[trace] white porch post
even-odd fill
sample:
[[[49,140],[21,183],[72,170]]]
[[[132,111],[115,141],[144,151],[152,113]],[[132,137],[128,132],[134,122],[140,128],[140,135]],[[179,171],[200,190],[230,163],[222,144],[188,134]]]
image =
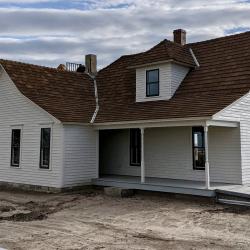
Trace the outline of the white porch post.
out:
[[[141,183],[144,183],[145,181],[145,168],[144,153],[144,128],[142,128],[140,129],[141,133]]]
[[[208,127],[206,124],[204,127],[204,133],[205,149],[205,172],[206,184],[206,188],[209,189],[210,187],[210,179],[209,166],[208,151]]]

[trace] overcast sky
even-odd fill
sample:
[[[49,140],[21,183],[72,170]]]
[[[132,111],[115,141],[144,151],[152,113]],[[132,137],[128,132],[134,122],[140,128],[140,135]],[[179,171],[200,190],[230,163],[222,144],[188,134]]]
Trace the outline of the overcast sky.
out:
[[[83,63],[85,53],[97,53],[99,67],[103,67],[122,55],[140,52],[153,46],[165,38],[172,40],[172,29],[181,28],[186,29],[188,42],[198,41],[240,32],[250,30],[250,1],[238,0],[69,0],[0,0],[0,58],[15,60],[50,66],[56,66],[67,61]]]

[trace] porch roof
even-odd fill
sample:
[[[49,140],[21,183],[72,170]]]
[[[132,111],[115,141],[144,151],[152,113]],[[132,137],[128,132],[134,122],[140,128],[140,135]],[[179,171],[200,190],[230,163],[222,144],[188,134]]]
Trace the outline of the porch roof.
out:
[[[98,130],[113,129],[120,129],[139,128],[147,128],[168,127],[173,127],[194,126],[210,126],[227,127],[231,127],[231,128],[240,126],[239,125],[239,121],[234,121],[214,120],[210,118],[212,117],[199,117],[201,118],[183,119],[177,119],[155,120],[136,121],[128,122],[124,122],[104,123],[94,124],[94,128]]]

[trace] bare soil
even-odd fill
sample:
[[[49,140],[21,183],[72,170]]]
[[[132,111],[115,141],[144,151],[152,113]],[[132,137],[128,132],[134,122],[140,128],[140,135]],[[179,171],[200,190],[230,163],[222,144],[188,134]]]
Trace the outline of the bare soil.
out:
[[[92,250],[105,249],[112,250],[127,249],[132,250],[177,249],[250,249],[250,208],[225,206],[219,205],[205,199],[196,199],[186,196],[172,196],[165,194],[138,194],[130,198],[117,198],[105,196],[101,191],[90,190],[75,193],[53,194],[10,192],[0,192],[0,248],[20,250],[19,249],[31,250],[76,249]]]

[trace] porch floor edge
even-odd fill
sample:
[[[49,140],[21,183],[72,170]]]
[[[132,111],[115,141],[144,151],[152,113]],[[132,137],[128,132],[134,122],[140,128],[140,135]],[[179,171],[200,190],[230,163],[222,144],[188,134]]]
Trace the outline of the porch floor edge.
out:
[[[131,181],[131,182],[117,180],[111,180],[103,178],[97,178],[99,179],[94,179],[92,180],[92,184],[98,186],[108,186],[122,188],[139,190],[152,191],[171,193],[179,194],[183,194],[199,196],[208,197],[214,197],[217,195],[216,194],[215,190],[202,189],[194,187],[186,187],[166,185],[147,183],[139,183]]]

